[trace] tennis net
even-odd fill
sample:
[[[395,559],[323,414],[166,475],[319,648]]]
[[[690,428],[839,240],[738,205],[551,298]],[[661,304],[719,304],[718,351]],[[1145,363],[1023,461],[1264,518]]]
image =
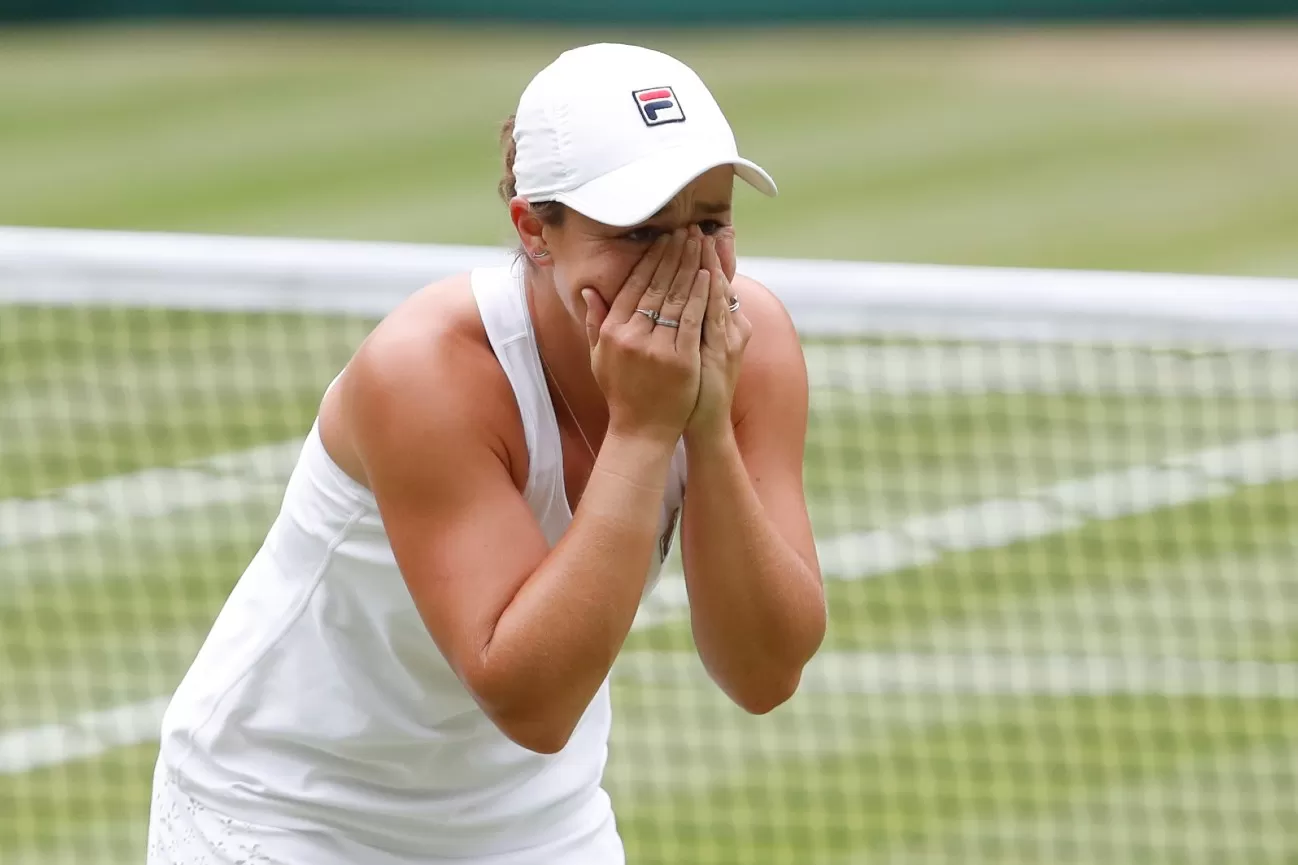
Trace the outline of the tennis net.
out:
[[[1298,856],[1298,281],[748,259],[740,266],[783,298],[802,334],[813,389],[805,477],[830,604],[830,631],[796,698],[768,716],[750,717],[727,703],[693,656],[678,560],[643,608],[613,677],[615,724],[607,780],[632,863],[1282,863]],[[0,862],[141,862],[158,717],[234,581],[264,536],[323,389],[376,321],[412,290],[449,273],[508,260],[501,249],[0,228]]]

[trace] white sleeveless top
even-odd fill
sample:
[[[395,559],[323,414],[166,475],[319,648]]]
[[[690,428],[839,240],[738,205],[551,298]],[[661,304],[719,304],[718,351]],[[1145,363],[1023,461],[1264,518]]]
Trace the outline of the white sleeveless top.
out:
[[[444,859],[485,859],[564,843],[611,823],[611,804],[601,785],[611,720],[608,682],[600,688],[565,748],[555,755],[539,755],[514,744],[497,729],[457,679],[425,628],[399,572],[372,494],[337,468],[322,446],[316,422],[312,427],[267,538],[234,589],[164,716],[160,762],[179,788],[204,807],[253,824],[290,830],[317,847],[295,851],[318,865],[339,861],[329,836],[376,849],[374,861],[431,863]],[[550,545],[556,544],[570,524],[559,432],[538,354],[519,268],[479,269],[472,274],[472,288],[492,347],[516,395],[530,457],[525,496]],[[678,445],[660,518],[660,533],[669,538],[684,494],[684,447]],[[647,593],[657,579],[666,541],[649,565]]]

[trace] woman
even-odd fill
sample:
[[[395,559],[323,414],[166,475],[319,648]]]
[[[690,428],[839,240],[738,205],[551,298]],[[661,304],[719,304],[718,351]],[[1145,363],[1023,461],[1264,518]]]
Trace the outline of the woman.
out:
[[[808,397],[797,336],[780,304],[756,282],[736,276],[731,200],[734,175],[773,195],[771,178],[737,154],[730,128],[704,85],[688,68],[666,55],[629,46],[594,45],[565,53],[531,81],[507,130],[505,197],[522,246],[514,267],[480,270],[424,288],[378,326],[327,392],[267,539],[234,590],[167,712],[154,785],[149,862],[408,865],[432,863],[608,865],[624,861],[609,799],[600,786],[611,722],[607,675],[667,551],[682,500],[682,550],[698,652],[716,683],[745,710],[764,713],[788,699],[823,636],[826,608],[800,479]]]

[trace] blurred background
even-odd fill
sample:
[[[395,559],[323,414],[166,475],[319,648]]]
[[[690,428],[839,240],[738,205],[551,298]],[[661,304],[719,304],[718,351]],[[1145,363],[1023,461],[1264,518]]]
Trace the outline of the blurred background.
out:
[[[1298,30],[1293,0],[718,0],[708,3],[503,2],[243,0],[239,2],[3,0],[0,35],[0,223],[491,244],[509,241],[509,225],[493,187],[500,171],[496,132],[532,74],[566,47],[596,40],[632,41],[667,50],[697,68],[731,118],[742,146],[772,171],[784,192],[777,202],[741,197],[738,225],[745,254],[926,262],[1267,274],[1298,274]]]
[[[141,863],[158,717],[238,575],[263,538],[322,392],[377,320],[372,309],[325,309],[330,257],[296,246],[223,265],[214,246],[202,274],[164,238],[151,261],[113,255],[136,244],[5,232],[7,226],[476,245],[510,245],[497,132],[531,76],[565,48],[593,41],[631,41],[671,52],[698,70],[729,115],[743,149],[777,178],[779,199],[736,190],[742,256],[1298,278],[1298,3],[1284,0],[670,0],[648,3],[500,0],[0,0],[0,864]],[[804,332],[813,400],[805,474],[831,603],[831,632],[798,697],[768,717],[748,718],[728,703],[697,669],[677,572],[647,606],[615,674],[616,717],[608,780],[632,863],[1219,865],[1298,862],[1298,347],[1206,346],[849,334]],[[1298,282],[1213,282],[1205,317],[1292,290],[1269,308],[1297,319]],[[1061,322],[1089,299],[1081,285],[1045,274],[1032,277]],[[1002,278],[942,271],[992,321]],[[301,302],[258,312],[259,266]],[[1130,287],[1154,317],[1176,317],[1177,302],[1137,281]],[[774,288],[790,297],[819,285],[791,270]],[[890,270],[862,282],[889,287]]]

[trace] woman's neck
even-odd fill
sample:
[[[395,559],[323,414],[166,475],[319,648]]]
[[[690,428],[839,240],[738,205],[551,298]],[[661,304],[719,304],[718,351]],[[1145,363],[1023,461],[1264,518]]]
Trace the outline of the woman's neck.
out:
[[[558,391],[557,408],[560,424],[572,423],[574,418],[565,416],[570,409],[578,426],[577,432],[588,440],[591,447],[597,451],[606,431],[608,420],[607,402],[591,371],[590,357],[584,323],[577,321],[563,304],[547,272],[530,269],[525,278],[527,302],[541,358],[551,377],[549,386]]]

